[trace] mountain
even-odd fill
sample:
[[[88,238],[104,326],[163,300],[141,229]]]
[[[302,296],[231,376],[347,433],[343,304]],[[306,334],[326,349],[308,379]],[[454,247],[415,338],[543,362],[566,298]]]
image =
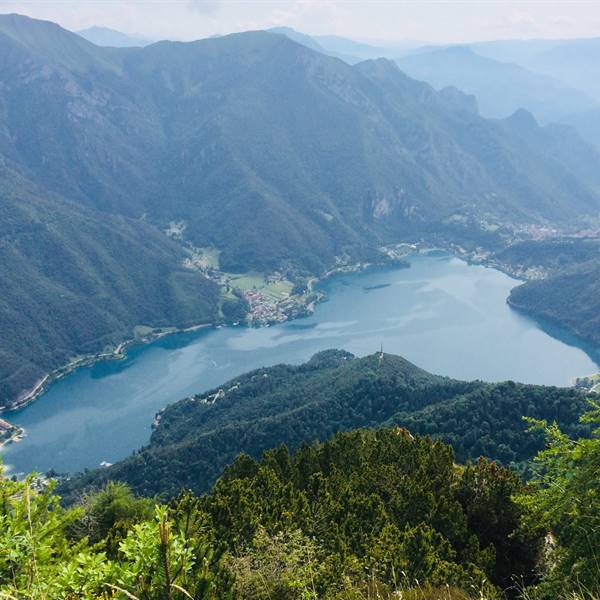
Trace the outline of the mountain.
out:
[[[576,113],[567,115],[560,120],[565,123],[571,125],[576,128],[578,132],[588,140],[594,143],[598,149],[600,146],[600,107]]]
[[[28,390],[48,373],[79,357],[116,347],[122,341],[133,337],[135,326],[142,325],[152,327],[188,326],[214,321],[218,316],[218,291],[216,286],[198,273],[182,268],[186,251],[144,221],[99,212],[36,190],[1,168],[2,188],[0,196],[0,331],[0,408],[19,402]]]
[[[282,34],[299,43],[311,49],[342,60],[351,66],[365,60],[381,58],[395,58],[399,53],[418,44],[409,42],[391,47],[377,46],[355,41],[351,39],[333,35],[308,35],[287,27],[277,27],[266,30],[270,32]]]
[[[330,53],[336,53],[340,56],[345,55],[350,57],[354,57],[358,60],[364,60],[382,58],[395,58],[401,52],[420,45],[418,42],[411,42],[399,43],[389,46],[373,45],[334,35],[319,35],[311,37]]]
[[[63,131],[76,128],[77,112],[85,107],[77,102],[78,90],[69,95],[54,95],[55,86],[67,86],[88,69],[113,67],[98,48],[55,25],[11,16],[0,19],[0,57],[3,91],[0,95],[1,118],[0,135],[0,330],[0,409],[18,403],[45,375],[75,359],[107,350],[134,336],[135,327],[189,326],[218,319],[218,288],[199,273],[182,268],[188,252],[142,218],[133,218],[114,212],[99,211],[93,202],[84,202],[92,192],[89,187],[91,179],[71,158],[80,150]],[[62,177],[76,179],[83,185],[81,195],[69,194],[65,186],[48,184]],[[94,141],[107,144],[96,149],[110,156],[112,138],[99,134]],[[46,90],[37,98],[25,99],[29,89]],[[32,126],[36,116],[44,115],[38,129]],[[89,132],[102,125],[91,120],[88,124]]]
[[[543,277],[528,281],[512,289],[508,301],[510,305],[547,323],[557,324],[582,339],[596,345],[600,344],[600,241],[596,239],[563,239],[544,242],[518,244],[498,254],[499,260],[521,270],[535,269],[542,273]]]
[[[318,43],[315,38],[295,30],[289,27],[276,27],[266,30],[269,32],[284,35],[296,42],[315,51],[327,54],[330,54],[325,48]]]
[[[504,120],[486,120],[475,113],[473,99],[453,89],[437,91],[404,75],[393,62],[383,59],[366,61],[353,66],[300,45],[285,35],[256,31],[187,43],[161,42],[142,48],[99,47],[55,24],[14,15],[0,15],[0,166],[7,175],[0,180],[0,193],[15,224],[12,231],[2,222],[0,233],[7,240],[2,279],[11,276],[6,326],[12,335],[2,337],[3,372],[7,381],[0,404],[6,405],[61,360],[124,338],[129,327],[210,321],[218,313],[215,285],[180,268],[192,245],[217,251],[222,271],[283,271],[290,278],[321,274],[340,262],[377,259],[381,244],[417,238],[498,243],[497,225],[517,229],[532,223],[579,223],[600,208],[600,157],[568,127],[541,127],[523,110]],[[29,235],[26,242],[13,242],[14,231],[27,232],[32,219],[43,225],[53,202],[62,220],[52,235],[56,248],[73,248],[69,260],[60,260],[46,273],[41,266],[48,244],[44,236]],[[73,282],[71,293],[94,304],[102,314],[91,312],[96,335],[90,335],[90,324],[61,291],[65,281]],[[17,248],[35,257],[39,268],[26,278],[15,275],[15,265],[27,263],[27,258],[11,259]],[[18,318],[21,306],[39,297],[31,289],[38,284],[46,289],[26,322]],[[81,281],[80,255],[89,257],[83,271],[97,283],[91,288]],[[93,258],[84,245],[111,253],[112,261]],[[180,240],[168,240],[164,233],[176,224]],[[81,219],[87,222],[85,241],[76,236]],[[30,363],[34,365],[20,370],[20,357]],[[50,331],[42,339],[31,332]],[[12,340],[31,342],[26,348]]]
[[[152,40],[137,36],[132,36],[110,28],[95,26],[75,32],[90,42],[98,46],[117,47],[143,47],[155,42]]]
[[[400,68],[410,76],[428,83],[437,89],[454,86],[467,93],[475,95],[482,116],[503,118],[522,108],[527,109],[543,122],[562,121],[567,114],[587,111],[598,104],[580,91],[568,87],[564,84],[547,76],[536,73],[514,64],[494,60],[479,55],[472,48],[464,46],[451,46],[446,48],[429,50],[404,56],[396,61]]]
[[[473,113],[471,104],[408,78],[389,60],[366,61],[353,67],[306,48],[281,35],[251,32],[190,43],[161,42],[145,48],[99,48],[51,24],[15,17],[3,17],[0,30],[31,29],[27,42],[3,35],[3,55],[12,57],[3,72],[2,153],[22,174],[44,188],[100,210],[138,218],[142,215],[162,229],[172,221],[185,221],[185,238],[199,246],[217,246],[225,269],[273,269],[286,263],[314,272],[329,267],[338,255],[355,254],[384,240],[445,227],[448,219],[465,218],[523,222],[571,220],[598,211],[600,178],[599,157],[567,129],[540,128],[533,119],[517,116],[501,121],[488,121]]]
[[[551,40],[521,40],[472,44],[475,51],[485,56],[518,64],[527,68],[547,75],[587,94],[600,102],[600,38],[583,38],[579,39]]]
[[[223,384],[221,388],[172,404],[160,413],[149,444],[130,457],[108,468],[93,471],[65,482],[61,491],[71,497],[87,487],[101,485],[109,479],[125,481],[138,493],[176,495],[183,486],[200,493],[208,490],[225,466],[242,452],[258,458],[265,449],[284,443],[292,449],[316,439],[325,440],[336,432],[354,428],[393,425],[407,427],[414,433],[432,435],[452,444],[458,460],[463,461],[483,455],[509,463],[520,463],[531,458],[541,446],[541,438],[524,434],[527,425],[522,415],[558,421],[571,432],[581,431],[576,424],[586,402],[577,390],[517,384],[510,382],[496,384],[458,381],[429,374],[398,356],[378,354],[359,359],[346,352],[333,350],[317,354],[306,364],[298,366],[282,365],[256,370]]]

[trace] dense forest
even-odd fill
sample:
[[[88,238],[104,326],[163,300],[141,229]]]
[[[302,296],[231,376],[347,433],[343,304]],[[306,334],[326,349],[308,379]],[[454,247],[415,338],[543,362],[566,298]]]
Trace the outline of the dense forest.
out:
[[[526,486],[513,471],[483,458],[463,466],[455,464],[452,447],[398,427],[337,433],[328,442],[301,446],[292,454],[284,444],[265,452],[259,462],[242,453],[222,474],[211,493],[198,497],[184,491],[165,506],[135,495],[123,483],[110,483],[97,493],[82,496],[76,505],[65,510],[51,488],[32,477],[21,483],[0,476],[0,596],[13,599],[113,599],[154,600],[257,599],[284,600],[332,599],[487,600],[521,598],[531,600],[594,600],[600,592],[600,571],[594,553],[600,545],[598,466],[600,459],[600,406],[596,405],[582,419],[598,428],[590,439],[573,441],[554,425],[534,421],[545,437],[547,446],[536,458],[533,482]]]
[[[96,354],[134,337],[134,327],[185,327],[218,320],[218,287],[200,273],[181,267],[186,254],[183,248],[143,221],[105,214],[52,196],[44,197],[38,190],[30,189],[19,180],[12,181],[0,166],[1,185],[0,194],[0,332],[0,410],[16,402],[21,394],[50,372],[64,366],[77,357]]]
[[[525,435],[524,416],[558,422],[572,435],[580,435],[588,430],[577,422],[586,405],[583,395],[576,389],[505,383],[464,382],[430,374],[398,356],[379,353],[359,359],[344,351],[331,350],[320,353],[301,366],[281,365],[257,370],[241,376],[205,394],[183,400],[167,407],[159,416],[149,445],[119,463],[75,477],[61,484],[60,493],[71,499],[90,487],[97,487],[110,479],[126,482],[138,493],[171,497],[186,487],[198,493],[208,491],[224,467],[243,451],[256,459],[265,450],[282,443],[294,450],[304,442],[326,439],[338,431],[392,424],[407,427],[415,433],[431,435],[452,444],[460,462],[485,456],[526,471],[528,462],[542,446],[542,435]]]
[[[511,306],[548,322],[560,325],[581,338],[595,344],[600,343],[600,240],[593,238],[560,239],[516,244],[500,252],[497,257],[500,261],[520,270],[535,269],[544,277],[528,281],[513,289],[508,300]]]

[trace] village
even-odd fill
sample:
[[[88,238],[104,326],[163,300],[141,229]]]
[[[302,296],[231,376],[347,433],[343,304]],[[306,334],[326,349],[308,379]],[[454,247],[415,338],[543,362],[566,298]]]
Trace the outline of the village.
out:
[[[11,442],[17,442],[21,440],[24,434],[24,430],[21,428],[12,424],[5,420],[0,418],[0,447]]]

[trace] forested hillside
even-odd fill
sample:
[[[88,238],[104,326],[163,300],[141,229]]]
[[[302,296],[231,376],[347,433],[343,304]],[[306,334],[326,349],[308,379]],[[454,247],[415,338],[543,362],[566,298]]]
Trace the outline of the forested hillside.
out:
[[[24,173],[45,187],[104,210],[137,216],[144,214],[162,226],[182,219],[188,224],[184,235],[198,244],[220,247],[225,266],[260,267],[278,265],[283,259],[314,268],[326,264],[347,247],[371,243],[375,234],[399,235],[459,215],[522,222],[549,218],[571,220],[574,214],[594,213],[599,205],[598,156],[574,135],[565,149],[566,131],[539,127],[525,116],[501,121],[484,120],[474,113],[469,98],[437,93],[429,86],[407,78],[390,60],[365,61],[353,67],[297,44],[285,36],[263,32],[250,32],[190,43],[163,42],[144,48],[100,48],[50,23],[5,15],[0,22],[6,67],[3,71],[4,154]]]
[[[132,337],[135,325],[156,327],[185,326],[214,321],[218,315],[218,289],[200,273],[184,269],[181,264],[186,255],[183,249],[145,222],[103,213],[64,201],[54,195],[43,195],[23,181],[3,171],[0,199],[0,357],[0,407],[9,406],[46,374],[79,356],[97,353]]]
[[[316,355],[306,364],[299,366],[282,365],[251,372],[225,384],[218,390],[173,404],[161,413],[149,445],[128,458],[108,468],[96,470],[62,483],[61,492],[71,498],[87,487],[101,485],[109,479],[125,481],[138,493],[176,495],[183,487],[199,492],[207,491],[225,466],[241,452],[257,457],[266,449],[284,443],[292,449],[317,439],[324,440],[338,431],[391,424],[408,427],[415,433],[433,435],[453,444],[459,461],[485,456],[522,467],[541,447],[541,435],[525,435],[524,416],[557,421],[576,435],[586,430],[577,423],[586,403],[580,392],[572,389],[505,383],[462,382],[429,374],[400,357],[387,354],[357,358],[343,351],[327,351]]]
[[[528,281],[512,290],[508,300],[510,305],[531,315],[562,326],[580,338],[595,344],[600,344],[600,242],[596,239],[563,239],[543,242],[532,242],[515,245],[498,254],[498,259],[520,270],[537,270],[543,278]]]
[[[576,443],[554,426],[537,423],[548,447],[535,458],[538,469],[532,484],[525,486],[513,472],[485,459],[463,466],[455,464],[451,447],[397,427],[339,433],[324,443],[302,446],[293,454],[284,444],[265,452],[259,462],[244,454],[225,470],[210,494],[198,498],[186,491],[168,505],[156,505],[152,499],[135,497],[125,485],[111,483],[97,493],[80,498],[77,505],[65,511],[50,487],[40,487],[34,478],[19,483],[0,476],[0,551],[0,587],[0,593],[10,598],[26,598],[184,600],[260,600],[361,600],[403,598],[411,600],[593,600],[600,592],[600,574],[594,554],[600,539],[596,474],[600,448],[598,434]],[[600,425],[600,410],[597,404],[583,420]],[[421,379],[421,373],[409,369],[411,376]]]

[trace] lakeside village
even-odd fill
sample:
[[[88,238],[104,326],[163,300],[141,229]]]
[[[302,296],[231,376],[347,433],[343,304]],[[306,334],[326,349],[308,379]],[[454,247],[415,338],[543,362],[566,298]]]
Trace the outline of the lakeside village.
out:
[[[219,251],[212,248],[199,248],[188,245],[189,257],[184,260],[184,267],[202,272],[205,276],[219,285],[223,319],[236,325],[243,322],[251,326],[268,326],[288,320],[312,314],[317,303],[324,298],[324,293],[316,289],[316,283],[338,273],[362,271],[373,263],[363,262],[351,263],[347,257],[338,257],[333,267],[319,278],[315,277],[292,281],[278,270],[268,274],[253,272],[240,274],[221,271],[219,267]],[[419,250],[415,244],[398,244],[393,246],[380,248],[382,263],[407,265],[405,257]]]
[[[20,442],[24,434],[24,430],[17,426],[12,424],[5,420],[0,418],[0,447],[10,442]]]

